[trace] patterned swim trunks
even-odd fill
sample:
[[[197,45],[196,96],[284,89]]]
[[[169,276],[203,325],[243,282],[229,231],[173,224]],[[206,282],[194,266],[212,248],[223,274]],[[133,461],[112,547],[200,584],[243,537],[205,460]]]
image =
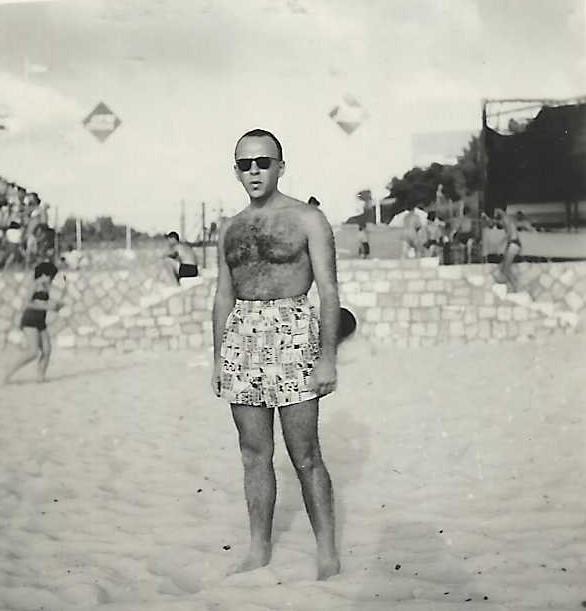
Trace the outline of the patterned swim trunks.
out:
[[[319,337],[319,323],[314,307],[310,304],[306,295],[270,300],[237,300],[226,322],[221,349],[222,368],[220,381],[222,397],[230,403],[271,408],[302,402],[317,397],[316,393],[311,390],[308,383],[313,370],[313,364],[320,354]]]

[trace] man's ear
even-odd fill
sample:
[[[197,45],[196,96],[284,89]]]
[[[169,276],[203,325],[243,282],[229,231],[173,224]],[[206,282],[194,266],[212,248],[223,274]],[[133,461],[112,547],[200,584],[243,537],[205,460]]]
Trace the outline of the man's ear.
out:
[[[282,160],[278,162],[279,164],[279,177],[282,177],[284,174],[286,169],[286,165],[284,160]]]
[[[233,167],[236,178],[238,182],[242,183],[241,175],[236,164]]]

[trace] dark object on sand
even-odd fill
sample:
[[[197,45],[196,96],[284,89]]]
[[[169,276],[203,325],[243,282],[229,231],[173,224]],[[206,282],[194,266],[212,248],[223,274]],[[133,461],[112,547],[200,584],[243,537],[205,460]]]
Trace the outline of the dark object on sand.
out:
[[[351,311],[344,307],[340,307],[340,318],[338,330],[338,343],[340,343],[352,335],[355,331],[357,327],[357,322],[355,317]]]

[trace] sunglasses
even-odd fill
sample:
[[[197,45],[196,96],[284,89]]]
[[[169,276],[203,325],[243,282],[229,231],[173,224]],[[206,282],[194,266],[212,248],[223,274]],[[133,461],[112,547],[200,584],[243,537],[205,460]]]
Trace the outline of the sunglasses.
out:
[[[281,161],[275,158],[264,156],[253,158],[245,158],[237,159],[235,163],[239,170],[245,172],[250,170],[254,161],[260,170],[266,170],[270,167],[272,160]]]

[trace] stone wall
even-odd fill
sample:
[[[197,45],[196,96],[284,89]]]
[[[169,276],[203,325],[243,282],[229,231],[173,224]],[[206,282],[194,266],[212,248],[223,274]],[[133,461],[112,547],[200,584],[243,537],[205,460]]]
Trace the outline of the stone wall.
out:
[[[493,265],[439,266],[437,259],[403,260],[343,260],[339,262],[340,301],[355,314],[358,320],[358,333],[368,340],[417,347],[449,342],[523,340],[555,334],[580,332],[586,319],[586,263],[520,264],[517,268],[523,279],[521,292],[508,295],[504,286],[495,284],[490,273]],[[143,267],[138,269],[94,273],[83,271],[68,273],[66,298],[67,306],[58,314],[49,313],[49,325],[56,344],[62,348],[122,351],[211,346],[211,312],[215,279],[213,270],[179,288],[165,286],[155,281],[155,268]],[[21,274],[2,274],[0,280],[0,346],[20,342],[21,336],[18,326],[25,293],[25,277]],[[54,287],[58,297],[62,288]]]

